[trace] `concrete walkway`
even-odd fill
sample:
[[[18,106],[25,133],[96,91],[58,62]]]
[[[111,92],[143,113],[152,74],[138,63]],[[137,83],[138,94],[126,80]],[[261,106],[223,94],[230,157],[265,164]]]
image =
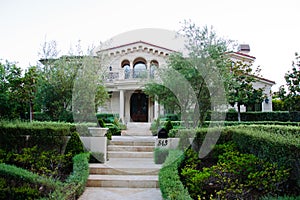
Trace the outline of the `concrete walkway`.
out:
[[[87,187],[84,193],[79,199],[80,200],[162,200],[161,193],[159,189],[157,188],[114,188],[94,187]]]
[[[149,200],[162,200],[161,193],[158,187],[158,173],[161,166],[154,164],[153,153],[155,137],[150,136],[114,136],[108,147],[108,155],[114,155],[104,164],[90,164],[90,175],[85,192],[83,194],[78,200]],[[149,153],[153,156],[150,156],[146,153]]]

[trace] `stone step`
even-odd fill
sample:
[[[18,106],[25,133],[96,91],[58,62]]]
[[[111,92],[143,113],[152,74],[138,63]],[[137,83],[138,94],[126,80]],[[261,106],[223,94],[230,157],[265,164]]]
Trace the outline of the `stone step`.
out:
[[[127,124],[127,130],[125,131],[125,135],[134,136],[150,136],[152,135],[151,130],[150,132],[151,123],[143,123],[137,122],[139,123],[130,122],[128,123]]]
[[[122,140],[124,141],[118,140],[111,140],[109,143],[109,145],[114,145],[129,146],[155,146],[155,141],[130,141]]]
[[[125,145],[127,146],[117,145],[108,145],[108,151],[129,151],[133,152],[131,151],[138,152],[153,152],[154,148],[154,146],[131,146]]]
[[[158,175],[159,171],[160,168],[158,167],[152,166],[154,167],[148,166],[141,166],[135,167],[129,166],[119,167],[109,166],[101,164],[90,164],[90,174],[107,175]]]
[[[132,188],[158,188],[158,176],[156,175],[89,175],[89,177],[87,183],[87,187],[113,187]]]
[[[153,152],[137,152],[121,151],[108,151],[108,156],[109,160],[111,158],[153,158]]]

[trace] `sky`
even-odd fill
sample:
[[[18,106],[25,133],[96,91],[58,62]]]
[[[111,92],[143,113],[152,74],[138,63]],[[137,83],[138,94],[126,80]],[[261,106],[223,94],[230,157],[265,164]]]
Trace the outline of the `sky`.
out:
[[[254,0],[250,1],[238,0],[176,0],[129,0],[125,1],[119,0],[0,0],[0,59],[15,62],[24,69],[37,63],[42,44],[46,41],[56,40],[61,54],[67,54],[68,50],[80,40],[82,47],[95,46],[121,33],[142,28],[160,28],[178,31],[181,27],[181,23],[185,20],[190,20],[199,26],[213,26],[219,36],[245,44],[249,44],[251,49],[250,55],[256,57],[255,65],[261,67],[263,77],[276,82],[273,91],[277,90],[280,85],[285,84],[284,75],[291,67],[295,52],[300,52],[300,0]]]

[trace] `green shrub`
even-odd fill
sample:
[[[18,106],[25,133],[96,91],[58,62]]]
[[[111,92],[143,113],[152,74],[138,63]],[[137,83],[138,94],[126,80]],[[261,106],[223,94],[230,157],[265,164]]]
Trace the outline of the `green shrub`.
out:
[[[169,150],[164,148],[155,148],[154,151],[154,160],[155,164],[160,164],[164,163],[164,162],[167,157],[169,153]]]
[[[88,153],[83,153],[76,155],[73,159],[73,171],[66,181],[64,188],[61,188],[61,192],[65,193],[65,198],[63,199],[76,199],[84,192],[86,184],[89,174],[89,160],[90,154]]]
[[[16,122],[2,121],[0,123],[0,148],[6,151],[20,152],[22,148],[38,146],[39,149],[46,150],[55,150],[62,153],[66,144],[67,138],[76,127],[73,125],[66,123],[44,122],[35,122],[31,123],[15,121]]]
[[[159,185],[162,195],[163,199],[170,200],[192,200],[189,195],[188,191],[187,190],[183,185],[181,181],[178,173],[178,169],[180,165],[183,160],[183,155],[182,151],[176,150],[170,150],[167,158],[162,168],[159,173]]]
[[[77,132],[73,132],[71,135],[71,136],[68,142],[65,150],[65,154],[71,154],[72,158],[73,157],[76,155],[84,152],[84,148],[81,140],[78,133]]]
[[[295,112],[281,111],[275,111],[271,112],[242,112],[241,115],[241,120],[244,121],[280,121],[285,122],[289,121],[294,122],[300,122],[300,112],[294,111]],[[205,121],[233,121],[238,121],[237,114],[237,112],[228,111],[227,113],[223,113],[212,111],[212,112],[208,112]],[[214,119],[211,119],[212,113],[213,113]],[[224,118],[224,114],[226,115],[225,120]]]
[[[164,124],[166,125],[164,125],[167,132],[168,134],[170,131],[171,129],[172,131],[173,127],[173,126],[170,120],[169,120]]]
[[[155,119],[151,124],[151,125],[150,129],[153,136],[157,136],[159,128],[161,127],[160,119],[158,118],[159,119]]]
[[[56,181],[50,178],[43,177],[28,171],[24,169],[2,163],[0,166],[0,199],[37,199],[43,197],[47,197],[50,193],[56,189],[60,188],[62,182]]]
[[[265,194],[276,194],[286,190],[285,184],[289,175],[288,170],[279,168],[276,164],[272,164],[256,157],[252,154],[243,154],[238,151],[236,146],[232,143],[224,143],[224,144],[216,146],[212,153],[213,157],[217,157],[217,160],[207,158],[203,159],[199,159],[197,153],[190,149],[185,152],[185,158],[183,167],[181,171],[182,180],[184,184],[188,189],[190,194],[193,199],[207,199],[211,197],[221,199],[245,199],[254,198],[254,199]]]
[[[51,117],[46,114],[47,113],[41,112],[34,112],[34,120],[39,121],[51,121]]]
[[[103,119],[99,118],[101,119],[98,119],[98,122],[99,126],[103,128],[107,126],[106,125]]]
[[[65,179],[67,174],[68,175],[71,171],[70,167],[73,163],[70,161],[71,157],[70,155],[62,155],[55,151],[43,151],[36,146],[31,148],[23,148],[21,152],[17,154],[11,152],[7,154],[6,163],[9,164],[15,165],[24,169],[30,170],[30,171],[44,176],[51,177],[55,179],[61,179],[61,180]]]

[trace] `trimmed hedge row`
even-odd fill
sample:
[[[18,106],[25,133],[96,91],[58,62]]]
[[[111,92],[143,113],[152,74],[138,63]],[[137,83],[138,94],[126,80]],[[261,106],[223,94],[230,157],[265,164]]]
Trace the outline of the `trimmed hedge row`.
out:
[[[83,192],[88,178],[89,172],[89,166],[88,162],[90,154],[88,153],[77,154],[73,159],[73,172],[64,183],[53,179],[38,175],[24,169],[2,163],[0,165],[0,176],[8,180],[11,179],[19,183],[28,183],[37,187],[37,191],[48,191],[49,196],[40,196],[39,200],[40,199],[45,200],[54,200],[58,199],[65,200],[77,199]],[[26,198],[26,194],[22,193],[15,194],[11,194],[7,190],[8,195],[19,195],[17,196],[10,196],[8,197],[12,199],[22,199]],[[3,190],[2,193],[5,195]],[[7,198],[8,196],[4,196]],[[1,186],[0,189],[1,192]]]
[[[4,178],[4,180],[13,180],[15,185],[19,185],[21,188],[22,186],[20,185],[28,184],[31,186],[31,191],[23,190],[25,191],[16,190],[19,192],[14,192],[14,188],[9,187],[8,191],[4,186],[1,186],[0,191],[3,200],[4,199],[23,199],[28,198],[28,195],[36,195],[30,198],[37,198],[36,194],[37,195],[42,195],[41,192],[43,191],[47,191],[52,192],[56,190],[62,186],[61,182],[45,177],[40,176],[36,174],[21,168],[14,166],[1,163],[0,166],[0,177]],[[40,191],[39,188],[43,188]]]
[[[281,166],[291,168],[291,177],[300,189],[300,139],[299,134],[296,135],[292,132],[288,132],[288,129],[284,129],[287,131],[283,134],[279,134],[272,132],[268,132],[264,130],[258,130],[244,129],[240,127],[235,127],[231,129],[233,136],[233,140],[238,146],[242,152],[251,153],[261,158],[273,163],[277,163]],[[300,130],[298,127],[298,133]]]
[[[66,136],[70,136],[76,129],[75,125],[73,125],[66,123],[56,123],[42,122],[44,123],[38,122],[33,123],[19,122],[8,122],[2,121],[0,124],[0,149],[8,151],[14,151],[19,152],[22,148],[27,147],[32,147],[37,145],[40,148],[44,150],[56,150],[62,152],[67,140]]]
[[[280,121],[285,122],[289,121],[294,122],[300,122],[300,112],[298,111],[291,111],[293,112],[285,111],[275,111],[271,112],[241,112],[241,120],[244,121]],[[211,111],[213,112],[208,112],[205,121],[238,121],[238,113],[236,112],[229,112],[225,113],[217,112]],[[165,121],[169,120],[174,121],[178,121],[180,118],[180,116],[172,114],[171,114],[166,115],[161,117],[161,121]],[[212,114],[214,117],[214,119],[212,119]],[[226,116],[224,120],[224,115]]]
[[[272,112],[241,112],[241,121],[281,121],[285,122],[287,121],[296,122],[300,122],[300,112],[296,111],[291,112],[285,111],[276,111]],[[224,113],[214,112],[209,112],[207,115],[206,121],[212,121],[210,120],[217,121],[224,120],[223,115],[224,117]],[[238,121],[238,113],[236,112],[227,112],[226,115],[225,121]],[[212,114],[214,115],[214,119],[211,119]]]
[[[186,188],[185,188],[180,180],[178,169],[184,158],[183,155],[182,151],[176,150],[169,150],[169,155],[166,160],[163,166],[159,172],[159,184],[163,199],[166,200],[192,200]]]
[[[88,160],[89,162],[90,154],[88,153],[83,153],[76,155],[73,159],[73,171],[64,184],[64,186],[60,188],[53,194],[51,196],[49,199],[62,199],[66,200],[73,199],[78,199],[79,196],[84,192],[86,184],[89,174],[89,165]]]
[[[294,183],[300,189],[300,139],[299,135],[300,131],[300,127],[274,126],[263,126],[254,125],[252,126],[239,126],[223,128],[219,138],[217,144],[222,144],[232,140],[237,144],[239,149],[245,153],[251,153],[260,158],[265,159],[270,162],[277,163],[282,166],[292,169],[290,179],[290,183]],[[174,163],[170,164],[170,160],[175,160],[172,156],[173,153],[171,149],[169,156],[162,169],[161,169],[159,182],[164,199],[180,199],[174,196],[179,196],[178,192],[185,195],[179,197],[182,199],[191,199],[189,195],[178,177],[178,170],[184,158],[177,159]],[[196,135],[192,145],[195,147],[200,147],[209,129],[211,133],[218,133],[218,129],[214,128],[210,129],[206,128],[196,129],[196,134],[191,132],[191,130],[180,130],[177,136],[184,135],[185,137],[191,135]],[[282,199],[290,199],[288,198],[282,197]],[[186,139],[183,136],[182,139]],[[213,134],[210,136],[214,137]]]
[[[229,141],[234,141],[238,146],[241,151],[245,153],[250,153],[262,159],[264,159],[272,163],[277,163],[281,166],[284,166],[292,169],[291,176],[300,188],[300,129],[299,127],[271,126],[236,126],[232,127],[227,127],[222,130],[220,137],[217,143],[222,144]],[[207,133],[208,129],[205,128],[201,129],[196,129],[196,136],[193,143],[195,147],[200,147]],[[210,129],[212,134],[216,129]],[[218,134],[216,131],[216,135]]]

